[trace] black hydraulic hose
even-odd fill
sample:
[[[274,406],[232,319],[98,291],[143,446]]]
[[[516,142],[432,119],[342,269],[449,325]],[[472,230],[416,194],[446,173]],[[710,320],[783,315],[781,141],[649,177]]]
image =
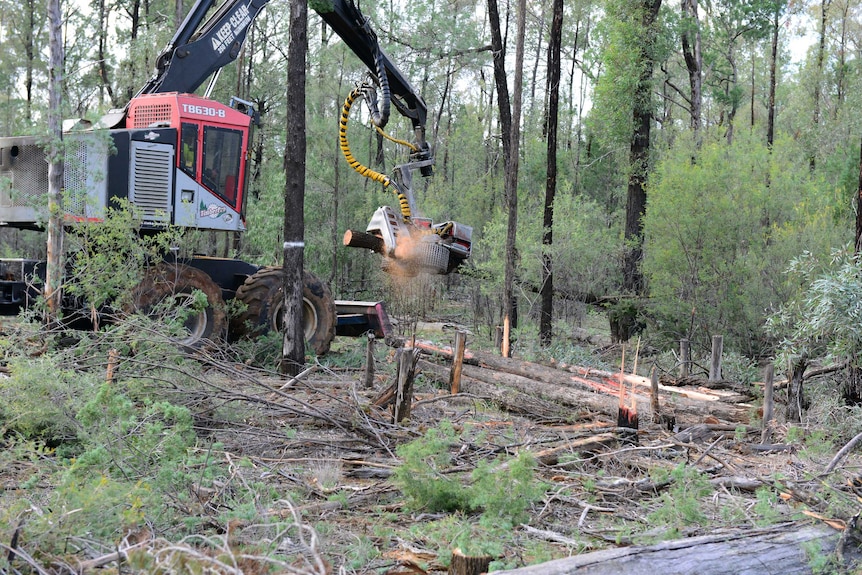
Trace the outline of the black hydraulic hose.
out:
[[[380,104],[372,88],[367,89],[368,93],[365,98],[369,109],[373,125],[381,129],[385,127],[390,117],[391,109],[391,95],[389,83],[384,63],[384,60],[378,49],[375,57],[378,83],[380,91]]]

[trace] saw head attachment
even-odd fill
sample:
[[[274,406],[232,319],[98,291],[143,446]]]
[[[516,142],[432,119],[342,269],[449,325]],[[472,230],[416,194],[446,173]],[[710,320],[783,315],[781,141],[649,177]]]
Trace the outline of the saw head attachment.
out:
[[[471,227],[453,222],[434,224],[429,218],[416,218],[406,221],[387,205],[376,210],[365,232],[347,231],[344,237],[344,245],[369,249],[383,256],[382,268],[388,273],[399,275],[414,276],[420,273],[437,274],[448,274],[454,272],[470,255],[472,245],[471,241],[472,231]]]

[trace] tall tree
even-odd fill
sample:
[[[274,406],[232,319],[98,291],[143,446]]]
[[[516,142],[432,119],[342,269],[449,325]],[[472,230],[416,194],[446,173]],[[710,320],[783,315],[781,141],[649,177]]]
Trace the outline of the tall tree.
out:
[[[824,69],[826,54],[827,16],[832,0],[821,0],[819,10],[818,39],[815,61],[815,70],[814,89],[812,109],[812,126],[816,134],[820,125],[821,119],[821,104],[824,75]],[[816,153],[812,150],[809,159],[810,170],[816,169]],[[777,44],[777,34],[774,35],[773,44]],[[778,15],[778,9],[775,14]]]
[[[683,0],[681,6],[683,17],[683,30],[681,38],[683,55],[689,76],[690,96],[690,127],[694,132],[696,141],[698,141],[701,127],[702,103],[702,86],[703,66],[700,23],[698,12],[698,0]]]
[[[775,132],[776,92],[778,79],[778,67],[777,63],[781,16],[784,8],[784,2],[780,0],[774,3],[771,21],[771,45],[769,67],[769,89],[767,119],[767,146],[771,148],[774,142]],[[813,168],[813,155],[810,159],[812,170]]]
[[[522,104],[523,82],[524,46],[526,22],[526,0],[518,0],[514,85],[511,113],[512,117],[511,128],[509,135],[509,150],[506,173],[505,192],[508,219],[505,248],[503,334],[502,356],[511,357],[511,330],[517,326],[517,304],[515,298],[514,287],[517,264],[517,248],[518,190],[520,123]]]
[[[62,199],[64,163],[64,155],[62,135],[62,89],[64,52],[62,36],[62,14],[59,0],[49,0],[47,6],[49,29],[49,93],[48,126],[49,137],[48,152],[48,205],[49,215],[47,231],[47,262],[44,295],[48,305],[48,321],[54,321],[59,317],[61,309],[63,270],[63,228]]]
[[[290,40],[288,48],[286,142],[284,156],[285,188],[284,197],[283,255],[284,285],[284,327],[282,360],[280,367],[281,374],[296,376],[304,363],[305,345],[302,323],[303,299],[304,213],[306,136],[305,97],[307,34],[307,3],[303,0],[290,0]]]
[[[518,155],[513,151],[517,144],[517,137],[513,139],[514,128],[513,111],[511,107],[505,69],[505,49],[500,28],[499,12],[496,0],[487,0],[493,59],[494,79],[496,87],[501,136],[506,174],[504,197],[509,217],[506,237],[503,306],[503,356],[510,355],[510,340],[513,317],[516,312],[514,297],[514,271],[516,256],[514,243],[515,232],[512,226],[517,224],[517,170],[515,174],[514,193],[510,193],[512,162],[517,166],[517,160],[512,157]],[[513,212],[515,222],[511,221]],[[519,79],[515,85],[521,84]]]
[[[630,144],[627,196],[624,237],[626,242],[623,265],[623,290],[629,293],[642,294],[645,288],[640,265],[643,253],[643,218],[646,207],[646,195],[645,182],[649,166],[650,132],[652,120],[652,76],[654,65],[653,44],[656,38],[656,21],[662,0],[641,0],[636,4],[635,15],[639,18],[642,38],[635,60],[638,77],[633,96],[633,131]]]
[[[500,128],[504,159],[507,166],[510,153],[510,138],[512,119],[511,105],[505,69],[505,58],[506,54],[500,27],[500,19],[497,0],[487,0],[491,39],[494,79],[497,94]]]
[[[98,19],[99,17],[98,45],[97,62],[100,81],[99,94],[100,92],[99,103],[101,107],[104,103],[104,94],[107,93],[110,103],[115,105],[111,80],[108,76],[107,49],[108,36],[107,32],[109,28],[108,24],[110,13],[110,9],[105,0],[98,0]]]
[[[557,144],[559,109],[559,94],[561,71],[561,51],[563,16],[563,0],[553,0],[552,17],[548,50],[548,77],[547,81],[548,101],[546,117],[547,135],[547,154],[546,185],[543,218],[543,237],[541,303],[539,334],[542,345],[550,345],[552,338],[554,282],[553,267],[553,260],[550,249],[553,244],[554,206],[557,183]]]

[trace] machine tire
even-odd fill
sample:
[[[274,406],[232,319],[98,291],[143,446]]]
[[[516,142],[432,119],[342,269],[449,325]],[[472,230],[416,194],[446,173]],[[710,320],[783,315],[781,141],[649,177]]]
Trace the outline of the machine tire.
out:
[[[231,321],[231,335],[234,340],[243,337],[255,337],[279,330],[281,323],[281,313],[283,302],[283,269],[276,267],[263,268],[247,279],[237,291],[236,298],[246,305],[246,309]],[[304,271],[303,280],[303,328],[307,344],[318,355],[327,354],[335,335],[337,316],[334,300],[328,286],[312,273]]]
[[[216,340],[222,337],[226,327],[226,313],[220,287],[203,271],[183,264],[161,263],[148,269],[144,278],[132,292],[131,303],[125,308],[128,313],[138,312],[154,316],[156,308],[168,298],[172,298],[180,305],[191,300],[194,291],[199,290],[207,297],[207,304],[204,309],[187,317],[184,323],[189,335],[177,339],[176,343],[185,348],[194,349],[202,347],[206,342]]]

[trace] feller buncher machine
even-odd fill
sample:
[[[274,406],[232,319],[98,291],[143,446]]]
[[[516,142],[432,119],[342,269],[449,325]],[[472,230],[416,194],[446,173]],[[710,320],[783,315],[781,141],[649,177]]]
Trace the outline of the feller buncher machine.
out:
[[[153,233],[170,225],[194,230],[245,231],[249,145],[258,114],[251,103],[233,97],[228,105],[194,94],[210,78],[207,96],[221,69],[238,57],[248,30],[269,0],[228,0],[216,7],[215,0],[197,0],[159,59],[153,76],[124,109],[110,112],[94,126],[78,121],[63,126],[66,149],[64,205],[66,226],[103,219],[107,208],[118,199],[129,202],[141,221],[141,234]],[[347,161],[357,172],[393,190],[400,209],[379,207],[364,231],[346,231],[343,244],[381,253],[384,269],[391,273],[451,273],[471,255],[471,227],[453,222],[434,224],[430,219],[416,217],[412,191],[413,171],[429,175],[434,162],[425,135],[426,107],[423,100],[380,47],[368,20],[350,0],[328,0],[328,7],[315,10],[369,69],[369,81],[353,90],[344,103],[339,123],[339,143]],[[129,309],[151,312],[167,300],[180,304],[191,301],[198,290],[207,296],[207,305],[187,315],[181,344],[190,348],[228,333],[233,338],[280,328],[283,304],[281,268],[261,267],[241,260],[199,256],[181,259],[166,253],[164,261],[151,263],[140,285],[132,291]],[[40,230],[46,221],[47,165],[45,148],[36,137],[0,137],[0,226]],[[318,354],[326,353],[335,334],[358,335],[372,329],[385,336],[387,319],[379,302],[334,301],[327,285],[306,272],[303,293],[303,325],[307,341]],[[374,171],[358,162],[350,150],[347,129],[352,107],[359,98],[366,101],[373,126],[383,133],[392,106],[412,123],[413,142],[392,139],[410,148],[409,161],[395,168],[392,177]],[[45,262],[32,259],[0,260],[0,309],[14,314],[38,295],[35,278],[44,277]],[[227,325],[224,302],[236,298],[245,304],[245,311]],[[65,301],[67,313],[82,313],[82,301]]]

